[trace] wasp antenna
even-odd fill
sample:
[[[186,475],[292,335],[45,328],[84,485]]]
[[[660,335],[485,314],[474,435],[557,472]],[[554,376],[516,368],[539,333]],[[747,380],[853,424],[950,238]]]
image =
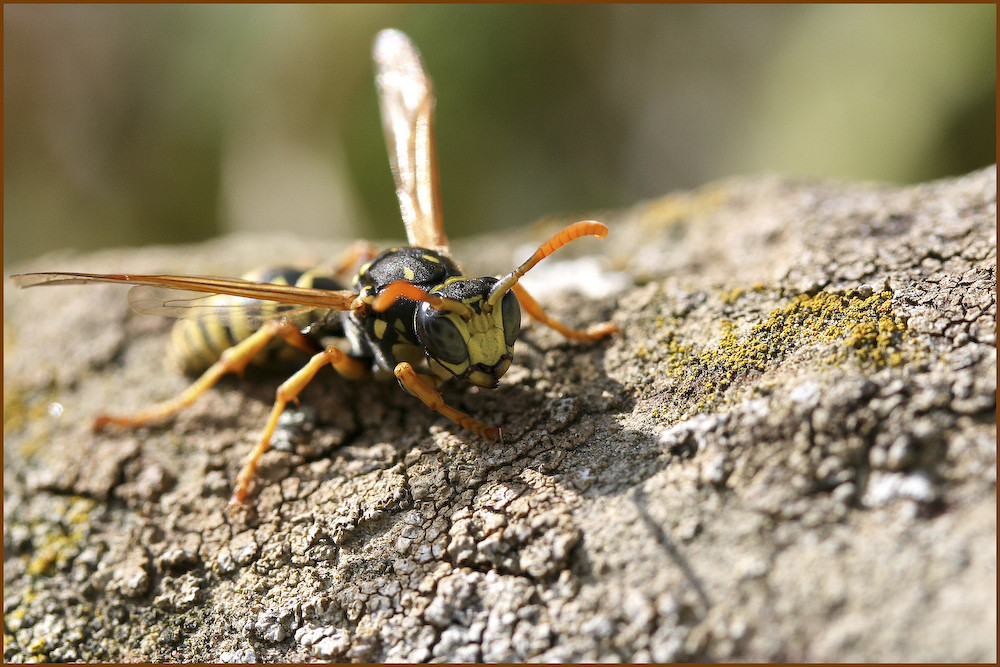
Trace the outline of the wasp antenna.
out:
[[[608,228],[603,224],[596,221],[588,220],[574,223],[566,227],[554,235],[539,247],[532,256],[513,271],[500,279],[491,292],[487,300],[489,306],[495,306],[502,296],[517,283],[519,279],[539,262],[570,242],[584,236],[591,235],[598,238],[605,238],[608,233]]]
[[[397,299],[405,297],[415,301],[426,302],[436,309],[443,310],[456,313],[466,320],[471,319],[475,313],[471,306],[463,302],[430,294],[413,284],[399,279],[387,285],[372,303],[372,308],[378,312],[384,311],[393,305]]]

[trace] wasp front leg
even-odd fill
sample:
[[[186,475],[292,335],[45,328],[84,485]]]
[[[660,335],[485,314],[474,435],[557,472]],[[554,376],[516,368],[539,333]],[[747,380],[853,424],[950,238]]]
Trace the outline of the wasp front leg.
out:
[[[421,400],[427,407],[438,412],[468,430],[490,440],[497,440],[500,436],[500,428],[492,427],[477,421],[468,415],[448,405],[439,392],[424,380],[419,375],[408,362],[401,362],[394,368],[394,374],[403,388]]]
[[[273,338],[280,337],[289,344],[311,354],[316,352],[317,346],[308,339],[292,324],[282,319],[267,322],[263,327],[236,345],[224,351],[217,362],[213,364],[193,383],[185,390],[173,398],[132,414],[115,415],[111,414],[99,415],[95,420],[94,429],[99,430],[109,426],[132,428],[163,420],[190,405],[202,394],[214,385],[227,373],[242,373],[251,360],[266,347]]]
[[[341,375],[349,379],[362,379],[370,374],[370,364],[348,355],[335,346],[330,346],[312,357],[305,366],[278,387],[275,401],[268,420],[257,444],[248,457],[237,477],[234,491],[229,503],[230,507],[242,505],[247,495],[261,456],[270,448],[272,436],[277,426],[280,417],[289,402],[296,401],[298,396],[323,366],[329,364]]]
[[[618,327],[613,322],[605,322],[594,325],[585,330],[581,330],[570,328],[548,315],[537,301],[520,284],[516,284],[512,287],[522,308],[535,320],[553,329],[569,339],[580,341],[596,341],[618,331]]]

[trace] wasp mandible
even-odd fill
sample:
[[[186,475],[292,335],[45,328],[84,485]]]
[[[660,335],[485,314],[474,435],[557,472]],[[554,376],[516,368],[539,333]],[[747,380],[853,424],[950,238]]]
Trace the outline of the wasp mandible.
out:
[[[471,432],[495,440],[501,432],[446,404],[436,387],[452,377],[482,387],[495,388],[510,365],[523,309],[535,320],[576,341],[595,341],[617,331],[610,321],[582,330],[572,329],[551,318],[518,282],[532,267],[564,245],[583,236],[605,237],[608,229],[598,221],[577,221],[554,235],[513,271],[500,277],[468,277],[450,254],[442,221],[433,129],[434,94],[414,44],[402,32],[388,28],[377,35],[373,51],[382,122],[394,181],[409,244],[377,254],[363,249],[348,253],[339,270],[329,273],[282,268],[249,274],[240,279],[162,275],[93,274],[64,272],[19,274],[12,277],[19,287],[97,282],[129,283],[129,303],[137,312],[181,315],[172,332],[172,357],[186,370],[201,376],[178,396],[136,413],[97,416],[94,429],[109,427],[132,428],[159,421],[186,407],[227,373],[240,372],[250,363],[260,363],[293,349],[311,356],[306,363],[277,389],[276,399],[260,438],[237,476],[230,506],[245,502],[260,457],[267,451],[280,416],[322,367],[329,365],[347,379],[361,379],[375,374],[393,374],[401,386],[428,406]],[[337,278],[347,267],[365,260],[348,290]]]

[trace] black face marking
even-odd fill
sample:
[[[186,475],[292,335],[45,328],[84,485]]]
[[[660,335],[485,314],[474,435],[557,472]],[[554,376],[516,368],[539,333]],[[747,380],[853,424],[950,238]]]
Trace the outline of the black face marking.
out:
[[[465,303],[472,307],[474,311],[478,313],[482,311],[482,307],[489,292],[498,281],[492,277],[482,277],[478,278],[463,278],[439,287],[435,292],[437,295]]]

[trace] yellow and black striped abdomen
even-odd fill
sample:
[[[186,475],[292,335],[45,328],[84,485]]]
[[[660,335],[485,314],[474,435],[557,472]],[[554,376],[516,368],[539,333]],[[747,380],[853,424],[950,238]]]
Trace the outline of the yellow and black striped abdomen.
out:
[[[228,295],[214,295],[204,301],[199,311],[178,321],[172,330],[169,354],[170,362],[188,374],[199,374],[218,360],[225,350],[247,338],[259,329],[262,323],[284,311],[289,311],[288,319],[309,338],[316,341],[319,335],[331,335],[330,326],[340,329],[339,313],[323,309],[311,309]],[[317,271],[307,271],[286,267],[280,267],[254,271],[244,275],[244,279],[259,282],[334,290],[343,289],[342,285],[327,274]],[[276,338],[251,361],[253,365],[266,367],[286,365],[302,358],[305,353]],[[325,323],[322,327],[307,328],[319,322]]]

